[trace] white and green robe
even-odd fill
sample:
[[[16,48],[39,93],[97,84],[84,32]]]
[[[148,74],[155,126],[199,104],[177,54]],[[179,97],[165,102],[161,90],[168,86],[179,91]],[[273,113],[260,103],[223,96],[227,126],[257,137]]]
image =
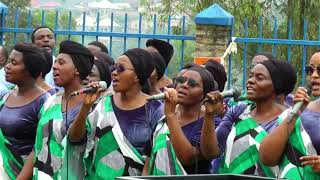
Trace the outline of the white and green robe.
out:
[[[300,162],[300,157],[303,156],[313,155],[317,155],[317,151],[316,151],[308,134],[304,128],[301,120],[301,116],[295,121],[295,126],[289,137],[289,140],[284,153],[281,160],[280,167],[279,178],[297,179],[301,180],[299,172],[300,171],[302,177],[306,180],[313,180],[320,179],[320,174],[314,172],[311,166],[302,166]],[[286,123],[280,119],[279,123]]]
[[[252,118],[250,114],[252,106],[247,106],[246,108],[233,125],[231,130],[227,138],[225,151],[219,172],[222,173],[247,174],[268,177],[276,177],[278,172],[279,167],[270,167],[263,165],[259,158],[259,148],[263,138],[267,136],[267,132]],[[283,119],[287,112],[283,112],[277,119]]]

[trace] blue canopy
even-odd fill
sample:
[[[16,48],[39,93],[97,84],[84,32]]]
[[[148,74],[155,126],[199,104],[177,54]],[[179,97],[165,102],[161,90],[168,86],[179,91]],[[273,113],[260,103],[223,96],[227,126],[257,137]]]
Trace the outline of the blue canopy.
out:
[[[8,14],[8,7],[4,4],[1,2],[0,3],[0,12],[5,12],[4,13],[4,14]],[[0,13],[0,14],[1,14],[2,13]]]
[[[230,26],[233,25],[234,21],[234,17],[228,12],[226,11],[217,4],[213,4],[213,5],[196,15],[195,20],[196,24],[218,25]]]

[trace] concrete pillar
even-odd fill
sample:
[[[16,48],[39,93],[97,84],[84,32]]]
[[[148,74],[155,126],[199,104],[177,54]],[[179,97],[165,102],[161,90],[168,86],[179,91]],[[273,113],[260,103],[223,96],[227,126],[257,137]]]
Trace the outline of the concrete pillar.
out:
[[[200,64],[211,58],[219,61],[220,57],[222,57],[230,41],[230,37],[232,29],[232,26],[234,22],[234,17],[229,13],[223,9],[217,4],[213,4],[213,5],[196,15],[195,19],[196,27],[196,37],[195,54],[194,52],[195,58],[195,62]],[[227,71],[227,59],[226,57],[223,63]]]

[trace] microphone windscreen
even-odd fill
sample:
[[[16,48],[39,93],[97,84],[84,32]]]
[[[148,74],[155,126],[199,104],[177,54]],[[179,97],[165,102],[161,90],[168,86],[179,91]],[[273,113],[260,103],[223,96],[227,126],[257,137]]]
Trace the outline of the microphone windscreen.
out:
[[[101,89],[102,88],[103,90],[107,90],[108,88],[108,86],[106,82],[104,81],[99,81],[99,83],[98,83]]]

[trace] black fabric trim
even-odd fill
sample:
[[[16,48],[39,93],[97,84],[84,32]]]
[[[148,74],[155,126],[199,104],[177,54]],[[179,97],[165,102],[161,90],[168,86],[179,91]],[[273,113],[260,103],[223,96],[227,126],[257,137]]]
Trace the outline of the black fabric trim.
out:
[[[256,169],[255,165],[253,165],[253,166],[247,169],[242,173],[248,175],[253,175],[254,174]]]
[[[236,126],[238,123],[242,121],[242,119],[238,117],[236,118],[238,119],[234,119],[236,120],[234,121]]]
[[[142,171],[144,166],[144,165],[139,164],[137,163],[132,159],[128,157],[124,156],[122,157],[124,157],[125,165],[124,169],[123,176],[130,176],[129,172],[129,168],[134,168]],[[122,154],[119,148],[118,151]]]
[[[250,130],[243,133],[239,135],[234,138],[234,142],[243,137],[249,134],[251,136],[254,138],[258,135],[258,132],[254,129],[250,129]]]
[[[107,133],[112,130],[112,127],[111,126],[107,126],[107,127],[100,129],[101,128],[97,128],[96,133],[96,135],[95,136],[99,138],[100,138]]]
[[[290,144],[288,144],[286,145],[285,154],[290,162],[291,163],[296,166],[298,167],[302,167],[301,163],[299,159],[301,158],[299,157],[305,156],[293,146]],[[298,159],[298,163],[297,161]]]
[[[34,164],[34,166],[38,168],[38,170],[44,172],[49,175],[52,176],[54,175],[53,170],[52,166],[51,168],[51,162],[50,149],[49,147],[50,141],[52,134],[53,121],[51,118],[48,123],[48,127],[47,127],[49,131],[48,140],[46,146],[47,144],[48,150],[48,158],[46,163],[45,161],[45,163],[38,160],[38,157],[36,160]]]

